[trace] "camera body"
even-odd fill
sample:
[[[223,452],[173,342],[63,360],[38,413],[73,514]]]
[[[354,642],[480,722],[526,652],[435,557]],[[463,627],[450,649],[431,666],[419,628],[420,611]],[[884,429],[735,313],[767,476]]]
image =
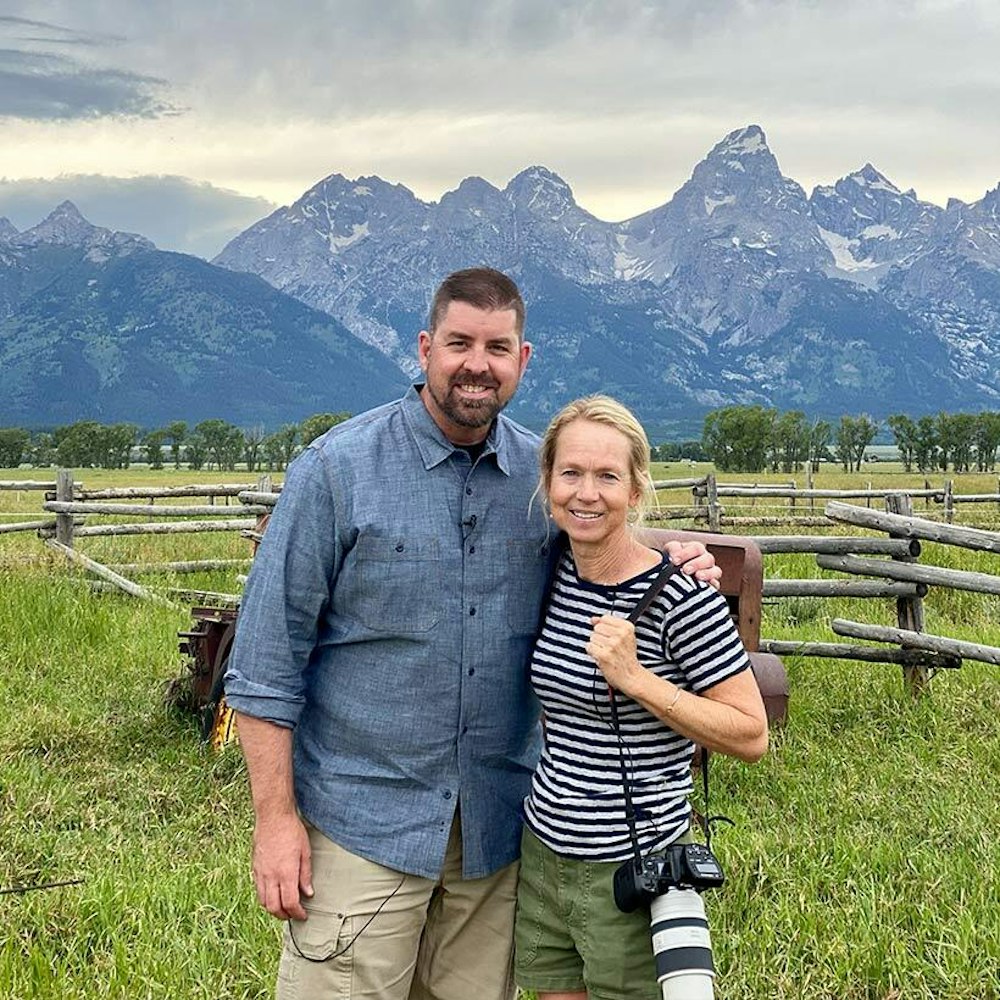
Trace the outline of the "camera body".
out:
[[[720,864],[707,846],[699,843],[674,843],[664,850],[622,864],[615,872],[613,882],[615,903],[622,912],[631,913],[644,903],[649,903],[652,942],[657,978],[663,1000],[714,1000],[714,965],[709,931],[701,891],[723,885],[724,875]]]
[[[615,902],[619,910],[629,913],[673,888],[692,889],[699,893],[706,889],[720,887],[724,882],[724,874],[720,864],[708,847],[699,843],[675,843],[663,850],[646,856],[640,860],[627,860],[615,871],[613,885]]]

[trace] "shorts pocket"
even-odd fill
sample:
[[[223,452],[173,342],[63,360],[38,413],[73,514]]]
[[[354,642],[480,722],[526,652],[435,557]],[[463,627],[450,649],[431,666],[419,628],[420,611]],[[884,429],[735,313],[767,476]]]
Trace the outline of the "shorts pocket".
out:
[[[325,962],[334,958],[343,946],[342,934],[346,920],[344,913],[332,913],[315,910],[310,913],[305,921],[289,920],[285,930],[285,948],[296,958],[304,958],[312,962]]]
[[[515,968],[527,972],[537,955],[544,928],[545,896],[545,869],[544,860],[533,837],[525,831],[522,837],[522,854],[519,872],[515,918]]]

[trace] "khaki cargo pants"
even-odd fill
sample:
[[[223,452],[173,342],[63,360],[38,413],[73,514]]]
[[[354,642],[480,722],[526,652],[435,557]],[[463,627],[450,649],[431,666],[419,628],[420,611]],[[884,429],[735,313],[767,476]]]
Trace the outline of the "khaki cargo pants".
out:
[[[286,924],[277,988],[277,1000],[510,1000],[515,996],[512,974],[513,928],[518,862],[485,879],[462,879],[461,830],[456,816],[451,832],[444,867],[439,880],[407,875],[365,860],[341,848],[310,826],[314,896],[304,902],[309,918]]]

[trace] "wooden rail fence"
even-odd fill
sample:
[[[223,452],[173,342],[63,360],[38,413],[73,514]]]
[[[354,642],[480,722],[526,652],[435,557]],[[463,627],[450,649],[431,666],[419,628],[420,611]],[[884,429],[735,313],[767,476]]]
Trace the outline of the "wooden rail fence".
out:
[[[197,559],[105,565],[77,550],[76,542],[84,538],[204,533],[209,532],[252,532],[271,508],[238,500],[239,494],[252,489],[267,492],[271,490],[270,476],[261,477],[256,484],[240,483],[198,484],[162,487],[152,486],[87,489],[66,470],[58,470],[55,481],[0,481],[0,489],[44,491],[42,511],[50,517],[0,524],[0,534],[33,531],[51,549],[98,578],[90,583],[96,587],[117,589],[146,600],[174,604],[168,597],[130,577],[163,572],[178,574],[249,566],[250,559]],[[199,499],[207,502],[186,505],[176,500]],[[115,519],[154,518],[158,520],[119,520]],[[103,523],[90,523],[96,515]]]
[[[880,512],[831,499],[824,512],[834,522],[885,532],[890,536],[758,536],[754,539],[765,555],[780,553],[813,553],[820,569],[845,573],[850,577],[875,577],[867,580],[845,579],[765,580],[765,597],[892,597],[896,598],[896,626],[879,626],[835,618],[830,625],[835,635],[893,645],[897,648],[851,644],[761,640],[761,649],[781,656],[802,655],[902,664],[907,686],[914,695],[924,690],[933,670],[959,667],[964,658],[1000,665],[1000,648],[925,633],[923,601],[932,586],[1000,596],[1000,576],[917,564],[922,540],[974,550],[1000,554],[1000,533],[942,523],[914,516],[910,496],[896,493],[885,498],[887,511]],[[889,559],[873,558],[885,554]]]
[[[995,503],[1000,513],[1000,479],[995,493],[961,494],[954,492],[954,480],[948,479],[939,487],[933,487],[926,479],[924,489],[902,489],[894,487],[853,489],[813,489],[811,474],[804,489],[792,479],[787,485],[771,484],[720,483],[713,473],[697,478],[653,481],[657,492],[691,491],[691,502],[680,504],[663,502],[650,514],[653,521],[685,520],[707,526],[708,530],[717,532],[727,528],[774,527],[793,525],[800,527],[824,527],[833,523],[816,501],[862,499],[870,509],[873,501],[885,501],[888,497],[904,493],[912,499],[923,499],[926,518],[931,519],[930,510],[940,506],[940,518],[949,524],[955,520],[958,507],[964,504]],[[739,501],[728,506],[722,504],[723,499]]]
[[[896,489],[827,490],[786,486],[719,483],[711,476],[654,482],[659,492],[690,490],[692,504],[655,510],[650,521],[686,519],[715,531],[733,527],[791,524],[806,527],[848,526],[879,534],[750,535],[765,557],[787,553],[814,554],[817,568],[845,576],[793,579],[764,576],[763,597],[770,600],[862,598],[895,600],[896,624],[874,625],[833,618],[833,635],[880,644],[761,640],[760,650],[784,656],[805,655],[901,665],[910,691],[923,691],[933,670],[958,668],[964,658],[1000,665],[1000,648],[924,632],[923,601],[933,587],[1000,596],[1000,576],[919,564],[923,541],[1000,554],[1000,533],[951,523],[958,504],[1000,502],[1000,494],[956,494],[950,479],[940,489],[929,485],[905,494]],[[47,494],[41,508],[48,517],[0,525],[0,534],[33,530],[52,549],[99,578],[93,583],[159,602],[201,595],[234,605],[239,595],[209,594],[175,588],[168,597],[130,578],[152,572],[187,573],[249,565],[250,559],[194,559],[147,563],[132,562],[103,565],[75,549],[76,540],[95,537],[234,531],[254,540],[260,539],[261,520],[275,505],[281,493],[265,475],[254,484],[225,483],[184,486],[87,489],[62,469],[54,482],[0,481],[0,490],[36,490]],[[786,500],[783,516],[763,515],[735,516],[723,509],[721,499],[750,500],[749,510],[760,501]],[[943,506],[945,521],[927,516],[931,504]],[[923,517],[913,515],[913,498],[924,501]],[[158,520],[106,522],[116,517]],[[182,504],[177,500],[204,498],[204,503]],[[872,501],[882,501],[886,510],[873,509]],[[821,511],[814,508],[817,500],[827,501]],[[864,507],[844,501],[864,500]],[[807,517],[793,512],[813,510]]]

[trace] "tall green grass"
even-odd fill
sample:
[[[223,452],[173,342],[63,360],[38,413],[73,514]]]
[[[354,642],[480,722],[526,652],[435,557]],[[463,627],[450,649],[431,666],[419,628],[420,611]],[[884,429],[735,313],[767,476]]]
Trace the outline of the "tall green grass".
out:
[[[98,997],[224,1000],[272,996],[279,928],[256,905],[249,874],[251,816],[242,761],[236,749],[212,756],[198,742],[194,720],[163,707],[161,686],[181,670],[175,631],[189,625],[188,615],[114,594],[93,594],[34,538],[0,538],[0,886],[83,878],[80,885],[0,897],[0,997],[13,999]],[[712,808],[736,820],[736,828],[719,827],[714,845],[728,872],[727,886],[706,897],[718,969],[717,1000],[996,1000],[1000,995],[1000,798],[1000,668],[971,663],[932,678],[929,697],[911,703],[897,667],[795,657],[786,659],[792,694],[790,717],[763,761],[752,767],[715,756],[712,768]],[[893,601],[816,601],[803,599],[768,603],[762,633],[771,638],[829,639],[832,615],[893,624]],[[927,630],[1000,646],[997,600],[933,590],[927,602]],[[218,536],[178,536],[161,550],[162,540],[89,541],[81,549],[106,560],[246,555],[248,542]],[[929,545],[921,561],[1000,574],[1000,557]],[[767,572],[790,577],[818,574],[812,557],[767,557]],[[205,574],[196,585],[218,590],[236,589],[232,574]]]

